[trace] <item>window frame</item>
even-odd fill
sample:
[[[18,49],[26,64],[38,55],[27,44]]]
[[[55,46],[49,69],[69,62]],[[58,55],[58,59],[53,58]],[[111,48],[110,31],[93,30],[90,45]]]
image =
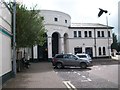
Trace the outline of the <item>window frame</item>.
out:
[[[57,22],[58,20],[57,16],[56,18],[55,16],[54,21]]]
[[[77,36],[77,31],[74,31],[74,38],[78,37]]]

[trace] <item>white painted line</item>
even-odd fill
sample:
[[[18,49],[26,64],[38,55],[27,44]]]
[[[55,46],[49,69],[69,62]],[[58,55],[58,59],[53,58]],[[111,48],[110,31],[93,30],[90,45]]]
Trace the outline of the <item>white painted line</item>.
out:
[[[86,78],[86,76],[81,76],[84,78]]]
[[[72,84],[71,84],[70,80],[68,83],[72,88],[73,90],[77,90],[75,86]]]
[[[88,80],[81,80],[81,82],[88,82]]]
[[[68,85],[68,81],[63,81],[63,82],[68,89],[72,88]]]
[[[93,81],[89,78],[87,78],[88,81]]]
[[[77,73],[75,70],[74,73]]]
[[[76,74],[80,75],[82,74],[78,73]]]
[[[63,82],[68,89],[71,90],[77,90],[75,86],[70,83],[72,82],[68,81],[63,81]]]

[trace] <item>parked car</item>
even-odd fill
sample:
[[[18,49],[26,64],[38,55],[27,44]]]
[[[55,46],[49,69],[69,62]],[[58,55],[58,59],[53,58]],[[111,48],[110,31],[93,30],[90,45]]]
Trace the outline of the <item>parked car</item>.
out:
[[[77,53],[76,55],[81,59],[87,60],[92,62],[92,61],[91,57],[87,54],[83,53]]]
[[[57,54],[53,57],[52,62],[53,66],[54,66],[59,69],[60,68],[64,68],[66,66],[78,66],[82,68],[86,68],[90,66],[92,66],[92,65],[91,61],[83,59],[80,59],[77,55],[69,54]]]

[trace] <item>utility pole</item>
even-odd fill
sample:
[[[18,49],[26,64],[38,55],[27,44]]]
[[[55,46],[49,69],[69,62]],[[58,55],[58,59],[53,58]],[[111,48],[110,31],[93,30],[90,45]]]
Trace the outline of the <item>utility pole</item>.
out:
[[[13,3],[13,72],[15,78],[16,76],[16,0],[14,0]]]
[[[109,41],[109,36],[108,23],[108,17],[106,15],[106,20],[107,28],[107,32],[108,44],[108,55],[110,59],[110,53],[109,48],[110,50]]]

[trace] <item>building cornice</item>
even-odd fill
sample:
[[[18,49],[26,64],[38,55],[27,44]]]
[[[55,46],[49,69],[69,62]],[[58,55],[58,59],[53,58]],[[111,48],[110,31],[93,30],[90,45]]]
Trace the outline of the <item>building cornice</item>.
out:
[[[67,27],[70,29],[113,29],[115,27]]]

